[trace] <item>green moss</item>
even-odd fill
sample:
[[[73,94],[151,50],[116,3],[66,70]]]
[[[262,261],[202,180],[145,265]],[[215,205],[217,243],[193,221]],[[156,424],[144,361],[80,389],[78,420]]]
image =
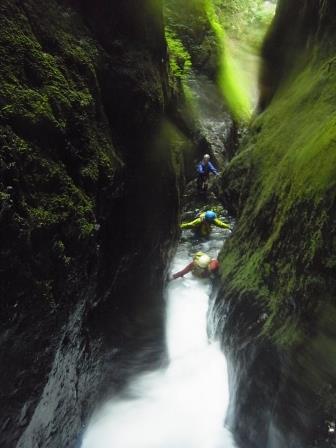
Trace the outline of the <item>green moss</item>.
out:
[[[215,65],[216,45],[213,33],[210,26],[204,7],[204,0],[186,0],[182,2],[179,0],[164,0],[164,12],[166,25],[166,29],[173,34],[174,38],[178,38],[189,55],[194,68],[203,73],[213,75],[216,69]]]
[[[336,160],[335,147],[335,131],[336,119],[333,113],[336,104],[336,100],[333,94],[333,86],[336,81],[335,77],[331,72],[327,77],[323,67],[319,68],[308,66],[290,85],[283,87],[283,93],[279,93],[277,98],[271,105],[268,111],[255,122],[256,127],[262,126],[265,132],[260,133],[258,144],[254,149],[254,154],[260,167],[260,176],[262,182],[259,208],[275,190],[282,194],[287,182],[291,184],[290,199],[306,196],[316,199],[329,188],[333,188],[336,184],[333,167]],[[274,165],[278,166],[275,173],[272,169]]]
[[[165,35],[167,42],[170,57],[169,61],[171,70],[174,76],[182,80],[186,80],[189,74],[190,70],[192,66],[190,56],[180,39],[170,30],[166,27],[165,31]]]
[[[332,300],[335,286],[331,266],[335,266],[335,258],[331,244],[336,228],[333,218],[333,211],[336,186],[335,168],[336,164],[336,121],[334,112],[336,104],[335,88],[336,82],[335,70],[328,70],[331,60],[312,59],[310,63],[293,74],[277,93],[267,110],[255,120],[251,133],[239,155],[230,164],[227,174],[231,187],[240,189],[244,202],[239,212],[238,226],[232,240],[226,244],[222,257],[223,274],[227,280],[229,290],[250,293],[262,300],[269,312],[264,327],[264,332],[280,345],[299,344],[309,329],[309,323],[303,316],[309,316],[314,321],[319,303]]]
[[[305,335],[302,327],[298,321],[295,317],[287,317],[282,323],[282,325],[276,328],[275,331],[272,325],[269,325],[272,320],[272,317],[277,317],[277,311],[275,310],[273,315],[266,323],[264,327],[263,332],[266,336],[272,334],[272,339],[276,341],[279,346],[284,347],[288,347],[299,346],[305,338]]]
[[[10,195],[9,194],[2,191],[0,191],[0,201],[3,202],[8,201],[6,200],[10,199]]]
[[[57,289],[66,279],[74,277],[75,265],[82,256],[81,269],[84,274],[87,266],[85,260],[94,249],[94,237],[100,212],[97,208],[97,195],[110,190],[116,169],[122,165],[112,145],[110,129],[100,97],[100,88],[96,73],[104,53],[97,43],[92,39],[89,31],[74,12],[64,14],[64,9],[56,2],[50,1],[47,8],[38,9],[27,3],[25,9],[8,0],[0,4],[0,56],[1,60],[0,79],[1,92],[0,111],[0,155],[2,219],[3,237],[1,241],[2,250],[1,255],[5,260],[11,252],[11,262],[7,264],[5,277],[12,278],[17,275],[19,280],[12,283],[8,292],[9,300],[15,301],[16,297],[29,296],[32,300],[40,298],[52,304],[54,296],[61,297]]]

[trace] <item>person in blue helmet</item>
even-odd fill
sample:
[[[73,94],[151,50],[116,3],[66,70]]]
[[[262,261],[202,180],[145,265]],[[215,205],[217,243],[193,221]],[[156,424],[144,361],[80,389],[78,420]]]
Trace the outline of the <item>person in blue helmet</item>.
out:
[[[200,236],[204,237],[209,235],[211,231],[211,226],[214,225],[220,228],[226,229],[230,229],[229,224],[225,223],[218,219],[216,214],[213,210],[209,210],[202,213],[194,220],[190,222],[184,223],[180,226],[182,230],[187,229],[194,229],[195,233]]]
[[[208,183],[209,177],[210,172],[217,176],[220,175],[218,171],[210,161],[210,155],[206,153],[203,157],[202,161],[198,163],[197,168],[197,190],[200,192],[206,192],[208,187]]]

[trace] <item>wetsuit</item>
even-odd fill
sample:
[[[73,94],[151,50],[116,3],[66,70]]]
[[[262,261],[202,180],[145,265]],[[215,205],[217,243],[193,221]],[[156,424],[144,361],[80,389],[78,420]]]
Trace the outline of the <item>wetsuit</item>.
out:
[[[209,173],[211,172],[216,175],[218,175],[219,174],[217,170],[210,161],[208,163],[204,163],[204,161],[201,161],[197,166],[197,171],[198,175],[197,182],[197,186],[198,190],[206,189],[208,187],[207,186],[203,184],[206,183],[209,177]]]
[[[210,234],[211,230],[211,224],[213,224],[219,228],[228,229],[231,227],[217,218],[214,219],[211,223],[207,221],[205,219],[205,212],[202,212],[199,217],[192,221],[187,223],[182,223],[180,227],[182,228],[180,229],[194,229],[196,234],[200,236],[207,236]]]
[[[218,172],[218,171],[213,165],[210,161],[206,164],[202,161],[197,165],[197,173],[201,175],[204,175],[209,176],[210,171],[211,172],[216,175],[220,174]]]
[[[193,261],[189,264],[182,270],[174,274],[173,275],[173,280],[177,278],[182,277],[188,273],[191,272],[196,276],[201,278],[205,278],[209,277],[211,273],[208,268],[210,261],[211,263],[211,259],[208,255],[201,253],[203,252],[199,252],[193,257]]]

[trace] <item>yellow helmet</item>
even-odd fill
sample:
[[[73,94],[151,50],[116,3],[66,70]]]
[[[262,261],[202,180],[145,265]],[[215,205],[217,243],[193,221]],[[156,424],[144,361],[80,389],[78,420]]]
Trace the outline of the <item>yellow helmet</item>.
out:
[[[193,258],[194,262],[198,267],[203,268],[207,268],[211,260],[211,259],[209,256],[202,252],[197,252],[194,256]]]

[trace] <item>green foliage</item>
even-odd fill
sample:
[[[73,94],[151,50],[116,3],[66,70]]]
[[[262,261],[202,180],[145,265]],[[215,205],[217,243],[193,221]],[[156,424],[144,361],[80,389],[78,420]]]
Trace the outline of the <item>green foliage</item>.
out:
[[[266,4],[264,0],[214,0],[221,22],[229,35],[233,38],[238,40],[243,44],[249,45],[250,49],[258,53],[267,29],[269,26],[273,18],[275,9],[275,2]]]
[[[257,68],[260,46],[274,13],[274,7],[266,7],[264,0],[231,0],[227,1],[219,0],[188,0],[184,2],[177,0],[165,0],[166,34],[171,56],[171,66],[174,73],[181,78],[184,74],[184,67],[192,63],[193,68],[206,74],[212,79],[216,78],[225,100],[234,117],[239,121],[248,121],[251,115],[252,103],[256,102],[256,92]],[[255,55],[251,60],[251,53]]]
[[[182,41],[170,30],[166,26],[165,34],[169,52],[169,58],[170,68],[174,76],[181,80],[186,80],[189,74],[192,65],[190,56],[188,52],[183,45]]]
[[[181,42],[184,48],[188,53],[194,69],[213,77],[216,69],[216,46],[215,37],[209,23],[204,7],[204,0],[187,0],[182,2],[179,0],[164,0],[164,11],[166,26],[166,30]]]

